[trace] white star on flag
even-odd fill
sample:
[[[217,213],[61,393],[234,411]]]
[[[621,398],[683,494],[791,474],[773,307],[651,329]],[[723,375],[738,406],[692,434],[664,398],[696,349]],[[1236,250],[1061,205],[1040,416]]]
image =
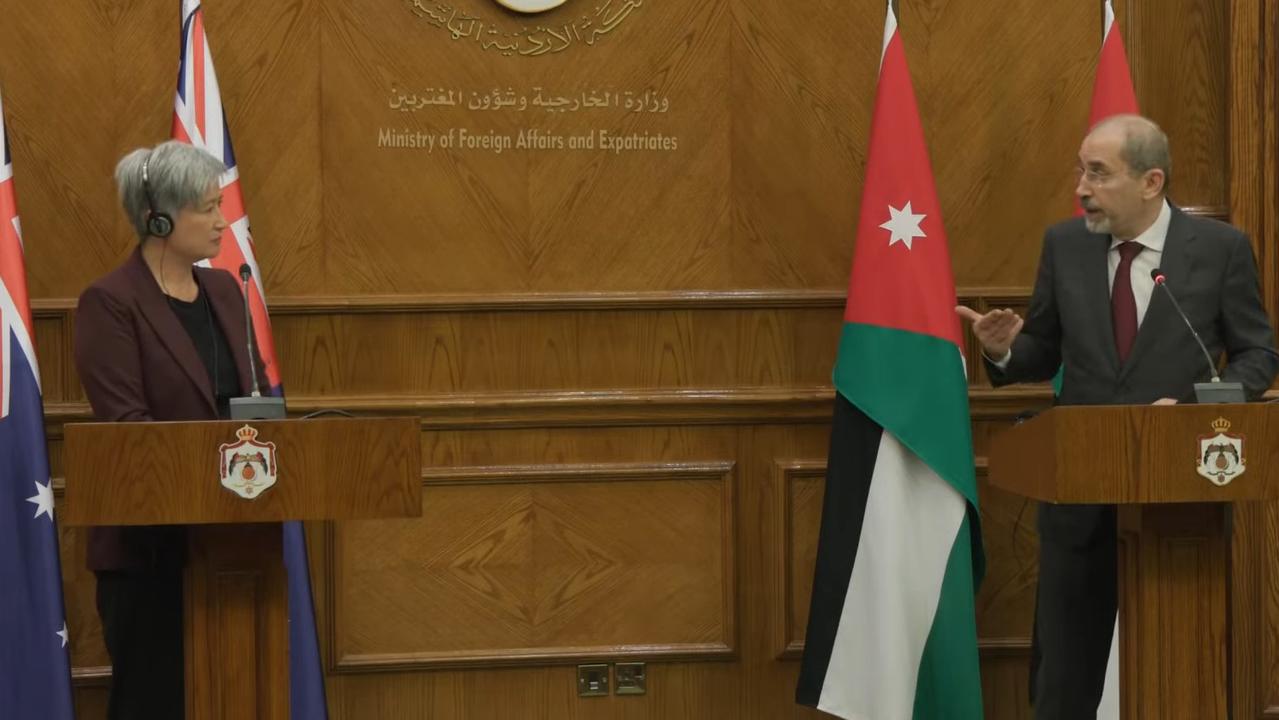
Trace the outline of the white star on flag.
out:
[[[904,243],[908,249],[912,249],[912,243],[915,238],[927,236],[920,226],[926,214],[913,214],[911,203],[909,200],[901,210],[889,205],[890,219],[878,227],[889,231],[891,235],[889,243],[890,246],[898,242]]]
[[[38,518],[43,514],[47,514],[50,520],[53,521],[54,505],[54,498],[50,482],[47,484],[42,484],[36,481],[37,495],[25,499],[29,502],[37,506],[36,512],[33,518]]]
[[[68,645],[69,633],[65,621],[63,622],[61,630],[56,633],[61,639],[61,643],[64,648]]]

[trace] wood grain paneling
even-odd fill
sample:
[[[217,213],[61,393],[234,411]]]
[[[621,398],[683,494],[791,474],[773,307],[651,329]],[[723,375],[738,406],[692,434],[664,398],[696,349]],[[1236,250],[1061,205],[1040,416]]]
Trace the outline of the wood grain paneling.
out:
[[[1279,259],[1273,238],[1279,225],[1279,172],[1276,159],[1279,146],[1276,99],[1279,94],[1279,59],[1274,38],[1279,25],[1279,10],[1274,3],[1246,0],[1230,4],[1229,160],[1230,200],[1234,222],[1251,235],[1262,275],[1263,299],[1273,319],[1279,309]],[[1279,605],[1276,601],[1276,568],[1279,564],[1275,538],[1279,538],[1279,505],[1251,504],[1234,508],[1231,547],[1231,650],[1234,656],[1251,662],[1234,663],[1231,700],[1235,717],[1279,717]]]
[[[1122,0],[1116,4],[1117,16],[1127,21],[1123,27],[1140,110],[1161,125],[1168,134],[1173,150],[1173,169],[1170,193],[1178,204],[1229,206],[1229,184],[1229,71],[1231,62],[1230,3],[1170,0],[1155,5],[1134,0]]]
[[[1211,502],[1141,507],[1129,505],[1119,507],[1119,532],[1120,618],[1128,618],[1139,612],[1141,620],[1120,622],[1120,684],[1128,690],[1122,698],[1124,717],[1197,718],[1228,718],[1228,685],[1233,674],[1227,635],[1227,580],[1229,507]]]
[[[321,46],[326,72],[322,90],[325,227],[345,240],[330,247],[328,286],[335,293],[449,291],[482,293],[548,290],[620,290],[733,286],[723,271],[731,260],[728,217],[729,96],[719,90],[729,82],[727,0],[644,4],[606,41],[568,53],[532,58],[482,54],[477,46],[449,42],[444,34],[414,20],[405,3],[360,0],[325,4]],[[672,100],[666,114],[635,114],[621,107],[551,114],[538,107],[485,114],[462,107],[431,107],[411,115],[387,107],[391,88],[449,87],[467,93],[511,88],[517,94],[652,91]],[[677,150],[625,152],[529,149],[404,151],[375,147],[378,129],[389,128],[416,132],[514,135],[524,129],[562,136],[584,133],[660,134],[677,137]],[[456,11],[487,18],[495,14],[491,2],[460,0]],[[573,20],[582,9],[566,6],[536,19],[553,25]],[[368,183],[370,177],[395,178],[393,183]]]
[[[628,20],[594,45],[539,58],[510,57],[450,38],[397,0],[219,0],[204,7],[292,408],[417,414],[428,468],[732,463],[736,633],[732,658],[653,663],[647,697],[578,700],[570,667],[335,673],[328,678],[334,717],[754,718],[816,717],[792,703],[805,589],[786,569],[808,571],[821,478],[793,475],[783,495],[778,463],[824,462],[831,394],[830,378],[857,215],[884,11],[882,0],[709,0],[638,3]],[[28,3],[0,0],[0,70],[33,298],[53,474],[62,475],[62,425],[88,415],[70,357],[75,296],[129,253],[135,242],[117,206],[109,172],[124,151],[168,136],[178,49],[178,3]],[[1072,168],[1086,119],[1101,25],[1100,1],[979,3],[915,0],[900,5],[901,25],[963,301],[981,307],[1025,307],[1045,225],[1071,213]],[[1276,169],[1279,8],[1262,0],[1116,1],[1140,103],[1172,136],[1177,202],[1242,226],[1253,237],[1270,311],[1279,310],[1279,173]],[[989,566],[978,608],[988,718],[1026,718],[1025,667],[1035,572],[1034,508],[980,482]],[[1241,509],[1233,542],[1232,629],[1240,672],[1231,697],[1238,716],[1279,715],[1279,505]],[[433,154],[375,148],[378,126],[442,129],[464,126],[507,132],[525,126],[560,134],[589,127],[679,134],[677,152],[618,154],[546,151]],[[654,90],[671,99],[671,111],[652,118],[544,112],[535,120],[463,111],[401,113],[386,106],[393,84],[406,90],[446,86],[468,91]],[[62,529],[63,568],[81,715],[101,718],[107,679],[80,530]],[[977,454],[1021,411],[1052,404],[1047,387],[991,389],[971,340],[967,347]],[[340,574],[359,567],[350,544],[311,526],[318,586],[398,606],[399,617],[417,618],[403,583],[354,588]],[[433,485],[464,509],[525,518],[531,506],[502,505],[502,492],[630,492],[636,482]],[[405,574],[458,542],[436,526],[364,531],[359,547]],[[456,9],[506,27],[565,24],[592,10],[576,0],[527,22],[485,0],[458,0]],[[712,481],[653,481],[676,501],[709,514]],[[404,650],[384,627],[381,635],[346,635],[341,652]],[[411,652],[432,652],[438,626],[406,623]],[[326,661],[341,664],[332,626],[324,626]],[[322,592],[321,617],[344,617]],[[645,517],[669,542],[675,528]],[[394,537],[420,544],[379,546]]]
[[[561,662],[590,657],[719,657],[732,653],[736,646],[736,583],[732,463],[441,469],[427,476],[421,520],[336,523],[333,626],[334,662],[336,670],[428,668],[443,665]]]
[[[325,418],[304,422],[273,420],[254,421],[251,427],[243,421],[120,423],[88,423],[66,428],[66,463],[74,471],[67,476],[62,518],[65,524],[152,525],[167,521],[189,524],[302,520],[404,517],[414,515],[421,502],[416,478],[420,467],[417,424],[412,417],[363,419]],[[273,475],[273,484],[228,492],[219,477],[230,446],[244,440],[270,446],[270,458],[257,470]]]
[[[777,525],[781,532],[777,542],[782,549],[781,558],[784,565],[778,572],[784,579],[782,596],[773,600],[779,616],[777,623],[777,654],[780,659],[797,659],[802,656],[803,641],[808,621],[813,572],[817,550],[826,466],[825,461],[801,460],[778,463],[776,470],[777,503],[781,517]]]

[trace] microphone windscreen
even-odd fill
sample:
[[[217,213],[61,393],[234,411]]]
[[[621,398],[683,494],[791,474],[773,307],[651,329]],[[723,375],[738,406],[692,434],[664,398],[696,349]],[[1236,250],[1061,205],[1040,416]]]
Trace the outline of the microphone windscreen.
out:
[[[250,266],[246,262],[240,266],[239,270],[239,274],[242,281],[247,281],[251,276],[251,270]]]

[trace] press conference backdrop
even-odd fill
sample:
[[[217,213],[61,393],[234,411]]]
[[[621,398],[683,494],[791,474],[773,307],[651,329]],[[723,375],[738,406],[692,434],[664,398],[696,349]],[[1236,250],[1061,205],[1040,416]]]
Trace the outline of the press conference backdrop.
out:
[[[881,0],[608,0],[566,3],[540,14],[518,15],[489,0],[298,0],[274,3],[210,0],[203,5],[271,309],[285,387],[295,411],[326,407],[421,416],[425,487],[422,519],[308,527],[332,717],[763,718],[816,716],[792,703],[814,555],[832,394],[829,379],[845,291],[884,16]],[[70,358],[75,296],[122,259],[135,242],[117,207],[109,171],[126,150],[168,138],[177,61],[178,2],[46,4],[0,0],[0,59],[43,374],[53,471],[61,474],[61,424],[89,416]],[[1026,0],[992,3],[901,0],[899,13],[963,301],[981,306],[1025,307],[1044,225],[1070,213],[1075,151],[1084,129],[1101,26],[1100,2]],[[1174,200],[1195,212],[1232,221],[1253,234],[1272,313],[1276,295],[1276,52],[1267,39],[1279,12],[1263,0],[1116,2],[1141,107],[1169,130],[1175,153]],[[1027,718],[1025,682],[1036,570],[1033,509],[982,484],[989,568],[978,606],[985,701],[991,718]],[[1269,598],[1279,541],[1274,507],[1236,512],[1232,619],[1237,716],[1279,716],[1279,608]],[[80,716],[103,717],[108,673],[80,531],[62,529],[63,564]],[[969,347],[979,477],[988,440],[1024,408],[1047,403],[1047,388],[992,390]],[[630,659],[648,662],[647,695],[578,698],[576,664]]]

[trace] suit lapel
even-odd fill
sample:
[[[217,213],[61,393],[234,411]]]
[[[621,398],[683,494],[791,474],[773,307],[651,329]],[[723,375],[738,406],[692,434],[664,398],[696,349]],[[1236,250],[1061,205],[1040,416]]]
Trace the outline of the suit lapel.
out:
[[[247,349],[243,354],[241,350],[247,348],[247,332],[243,320],[243,305],[237,300],[242,296],[237,292],[233,294],[219,291],[210,277],[212,273],[225,271],[215,270],[209,271],[197,270],[196,275],[210,303],[215,319],[223,333],[235,362],[240,384],[239,392],[246,394],[251,388],[250,369],[247,363]]]
[[[1124,378],[1149,350],[1157,336],[1163,333],[1178,331],[1173,325],[1181,325],[1181,321],[1165,292],[1157,287],[1154,288],[1131,352],[1120,373],[1120,380]],[[1194,235],[1183,213],[1174,207],[1160,260],[1160,270],[1166,279],[1168,290],[1185,287],[1190,275],[1190,247],[1194,240]]]
[[[1115,346],[1110,297],[1108,259],[1110,236],[1089,233],[1085,246],[1083,263],[1086,286],[1085,296],[1087,305],[1085,312],[1099,336],[1096,342],[1114,372],[1119,372],[1119,362],[1117,350]]]
[[[199,390],[211,411],[216,414],[217,410],[207,372],[189,335],[170,306],[143,259],[139,248],[135,252],[130,265],[130,271],[138,289],[137,298],[141,313],[170,354]]]

